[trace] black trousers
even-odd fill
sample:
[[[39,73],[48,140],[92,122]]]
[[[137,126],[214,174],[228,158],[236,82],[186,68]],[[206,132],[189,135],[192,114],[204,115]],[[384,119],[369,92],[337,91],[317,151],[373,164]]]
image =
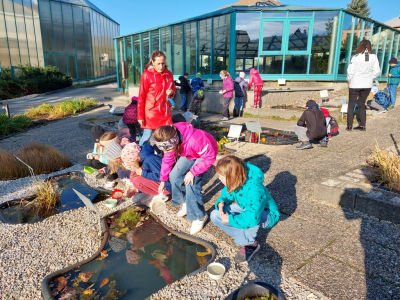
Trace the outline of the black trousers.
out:
[[[130,135],[134,142],[136,142],[136,129],[137,123],[133,124],[126,124],[127,128],[128,127]]]
[[[360,119],[360,126],[365,127],[366,125],[366,114],[365,103],[370,92],[371,88],[362,88],[358,89],[354,88],[349,88],[349,99],[347,115],[347,126],[353,126],[354,110],[355,105],[358,104],[359,113]]]
[[[98,170],[102,168],[108,166],[102,163],[98,160],[94,159],[87,159],[86,165],[89,166],[90,166]]]
[[[233,98],[223,98],[224,102],[223,103],[223,117],[229,118],[230,117],[229,110],[229,105],[232,99]]]

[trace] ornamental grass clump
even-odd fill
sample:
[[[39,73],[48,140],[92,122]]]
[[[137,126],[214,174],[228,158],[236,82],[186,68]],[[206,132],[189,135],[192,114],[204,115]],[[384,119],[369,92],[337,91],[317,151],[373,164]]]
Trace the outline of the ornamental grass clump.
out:
[[[36,143],[30,143],[21,149],[13,152],[0,149],[0,180],[10,180],[30,176],[30,172],[27,166],[26,166],[14,157],[14,154],[27,164],[33,168],[35,174],[43,174],[61,170],[71,166],[70,158],[67,155],[60,152],[52,146]]]
[[[123,227],[128,226],[134,226],[139,222],[142,214],[133,208],[127,208],[127,210],[123,212],[117,221],[120,227],[121,226]]]
[[[26,116],[30,117],[50,119],[55,119],[64,117],[75,114],[79,112],[97,105],[97,103],[94,99],[88,98],[79,99],[67,100],[53,105],[51,104],[42,104],[36,107],[32,107],[27,111],[25,113]]]
[[[400,192],[400,160],[399,155],[391,151],[386,150],[382,150],[376,142],[375,151],[368,160],[368,163],[373,167],[378,168],[380,172],[380,176],[379,181],[385,186],[389,188]]]
[[[36,197],[35,202],[37,203],[39,212],[47,212],[53,209],[58,205],[61,203],[59,191],[54,187],[50,181],[45,181],[43,182],[36,182],[34,186]]]
[[[23,115],[16,115],[9,117],[4,113],[3,113],[1,114],[0,115],[0,136],[5,136],[12,133],[22,131],[27,128],[31,126],[33,124],[33,120],[27,116]]]

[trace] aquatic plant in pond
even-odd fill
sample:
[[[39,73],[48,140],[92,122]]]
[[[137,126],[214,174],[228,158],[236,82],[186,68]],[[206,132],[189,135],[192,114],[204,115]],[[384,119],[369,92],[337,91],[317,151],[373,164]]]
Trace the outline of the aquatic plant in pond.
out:
[[[0,217],[8,222],[15,223],[32,223],[37,222],[58,213],[85,206],[84,204],[75,193],[72,189],[74,188],[83,194],[95,203],[103,200],[110,196],[103,193],[98,192],[86,184],[79,172],[74,172],[64,175],[56,176],[41,184],[42,184],[40,192],[35,195],[17,200],[9,201],[1,205],[0,206]],[[49,206],[49,200],[56,199],[56,203],[55,206]],[[50,186],[56,191],[54,192],[49,192]]]
[[[39,181],[34,184],[36,199],[33,201],[37,202],[39,212],[46,212],[51,210],[61,203],[60,199],[60,195],[58,191],[58,187],[56,187],[49,181]]]
[[[49,288],[56,299],[64,299],[67,291],[74,294],[75,299],[79,300],[86,299],[92,299],[97,296],[101,299],[119,299],[117,298],[106,298],[112,281],[114,281],[113,289],[118,292],[120,296],[124,295],[123,299],[144,299],[157,291],[205,265],[211,257],[211,252],[201,245],[180,238],[169,232],[160,224],[138,208],[132,208],[140,216],[140,220],[137,224],[126,229],[125,225],[120,223],[120,218],[124,212],[119,212],[109,218],[110,234],[108,244],[96,259],[69,271],[65,274],[50,281]],[[89,293],[92,298],[86,298]],[[59,282],[63,283],[60,288]]]

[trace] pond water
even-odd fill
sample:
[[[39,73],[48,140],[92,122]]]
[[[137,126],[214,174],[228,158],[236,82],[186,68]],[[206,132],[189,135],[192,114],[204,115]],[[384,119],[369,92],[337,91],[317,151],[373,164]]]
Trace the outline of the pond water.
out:
[[[87,197],[94,203],[101,201],[109,197],[109,195],[98,192],[86,184],[80,173],[69,173],[71,174],[57,176],[50,179],[55,187],[56,185],[60,193],[61,203],[53,210],[43,213],[39,213],[34,201],[35,197],[33,196],[21,199],[22,200],[7,202],[1,206],[1,211],[5,218],[14,223],[35,223],[55,214],[84,206],[84,204],[75,193],[72,189],[75,189]]]
[[[123,230],[110,226],[111,237],[108,241],[108,244],[97,259],[76,268],[50,282],[49,288],[55,299],[69,299],[68,295],[78,300],[87,299],[144,299],[157,291],[205,265],[211,257],[211,253],[203,246],[180,238],[170,233],[160,224],[147,215],[136,227],[130,227],[128,232],[121,234]]]

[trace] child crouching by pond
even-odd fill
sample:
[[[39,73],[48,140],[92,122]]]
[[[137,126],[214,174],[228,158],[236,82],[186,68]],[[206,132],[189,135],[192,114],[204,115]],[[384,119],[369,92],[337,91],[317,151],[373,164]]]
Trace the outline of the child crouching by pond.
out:
[[[226,156],[217,162],[216,167],[216,171],[219,175],[219,179],[225,186],[221,193],[220,198],[216,201],[215,208],[210,217],[212,222],[230,236],[234,238],[236,244],[241,246],[241,250],[236,254],[235,261],[240,264],[247,262],[260,250],[260,245],[257,243],[256,238],[259,228],[270,228],[276,224],[279,219],[280,214],[277,205],[267,189],[263,184],[264,179],[264,175],[259,168],[249,163],[244,163],[241,159],[234,156]],[[231,204],[236,201],[237,204]]]

